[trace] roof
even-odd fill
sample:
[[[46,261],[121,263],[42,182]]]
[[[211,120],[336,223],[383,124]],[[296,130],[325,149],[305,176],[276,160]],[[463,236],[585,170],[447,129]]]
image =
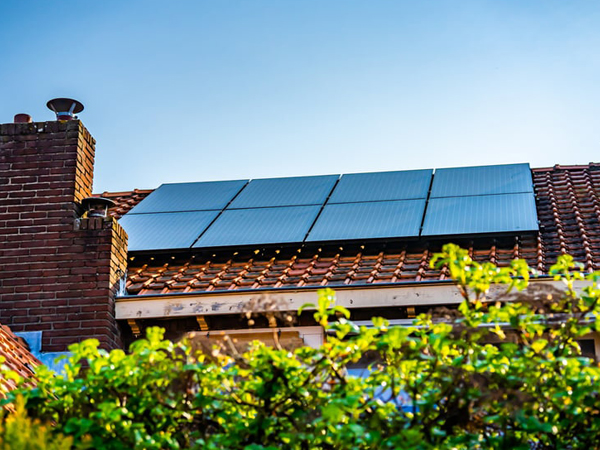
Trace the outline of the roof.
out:
[[[93,197],[100,197],[109,199],[115,202],[115,206],[111,208],[109,212],[111,216],[119,219],[134,207],[153,191],[153,189],[142,190],[140,189],[134,189],[133,191],[115,192],[104,192],[100,194],[94,194]]]
[[[0,356],[5,358],[3,366],[15,372],[24,378],[31,378],[34,374],[34,368],[41,364],[32,354],[24,340],[18,337],[11,331],[9,327],[0,325]],[[10,390],[15,387],[14,381],[10,380],[0,379],[0,391]]]
[[[293,287],[355,285],[370,285],[380,283],[403,283],[447,279],[447,273],[429,268],[430,258],[445,242],[430,240],[356,244],[352,246],[312,246],[257,249],[253,252],[224,250],[214,253],[205,250],[196,252],[131,256],[128,271],[128,294],[168,294],[228,290],[254,290]],[[509,264],[513,258],[521,258],[544,274],[560,254],[569,253],[589,271],[600,270],[600,163],[581,166],[557,166],[532,170],[540,230],[537,234],[530,234],[454,240],[468,249],[475,260],[492,262],[500,266]],[[101,195],[118,202],[112,213],[118,218],[149,194],[150,190],[136,190],[131,192],[107,193]]]

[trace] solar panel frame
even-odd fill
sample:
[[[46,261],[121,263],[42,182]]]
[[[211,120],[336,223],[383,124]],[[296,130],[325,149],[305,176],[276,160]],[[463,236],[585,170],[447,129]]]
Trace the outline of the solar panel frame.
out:
[[[307,242],[372,239],[406,237],[418,237],[426,202],[425,198],[404,200],[330,204],[325,206],[306,239]]]
[[[367,173],[344,174],[341,178],[330,197],[328,204],[359,202],[402,200],[427,198],[429,189],[433,175],[433,169],[423,169],[421,170],[398,171]]]
[[[223,210],[230,202],[247,184],[249,180],[232,180],[226,181],[164,184],[151,193],[130,211],[127,215],[134,214],[159,213],[192,211]]]
[[[128,234],[128,251],[168,250],[173,249],[185,249],[189,248],[217,216],[220,211],[194,211],[190,212],[157,213],[137,214],[128,214],[122,217],[119,222]]]
[[[260,245],[295,243],[301,243],[304,239],[320,210],[321,205],[309,205],[307,206],[295,206],[264,208],[232,209],[226,209],[218,218],[204,233],[192,247],[197,248]]]
[[[458,197],[476,195],[484,195],[518,193],[533,193],[533,182],[529,164],[523,163],[521,164],[514,164],[490,166],[482,166],[436,169],[433,179],[430,196],[431,198]]]
[[[421,236],[437,236],[460,235],[537,231],[539,227],[534,195],[530,193],[514,193],[512,194],[500,194],[473,196],[434,198],[429,200],[424,220]]]
[[[340,175],[323,175],[321,176],[289,177],[285,178],[256,179],[251,181],[232,202],[227,209],[238,209],[291,206],[314,205],[322,205],[330,194]]]

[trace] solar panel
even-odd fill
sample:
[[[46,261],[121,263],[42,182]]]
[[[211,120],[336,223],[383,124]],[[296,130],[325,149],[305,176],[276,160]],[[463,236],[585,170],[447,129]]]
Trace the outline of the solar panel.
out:
[[[284,178],[262,179],[252,180],[248,185],[232,203],[229,208],[233,209],[267,207],[284,206],[311,205],[322,205],[326,200],[339,177],[338,175],[330,175],[326,176],[319,176]]]
[[[209,210],[222,210],[247,183],[247,180],[207,182],[164,184],[150,194],[128,213],[128,215],[133,214],[163,212],[175,212]]]
[[[537,216],[534,195],[530,193],[521,193],[519,194],[507,194],[442,198],[430,199],[428,205],[423,228],[421,235],[426,236],[459,235],[468,234],[529,231],[538,230]]]
[[[352,239],[368,239],[418,236],[425,206],[425,199],[408,200],[336,204],[327,204],[315,224],[306,241],[320,241]]]
[[[423,170],[400,171],[390,172],[349,174],[343,175],[331,196],[328,203],[340,203],[397,200],[426,198],[430,186],[433,170],[427,169]]]
[[[193,212],[164,213],[142,214],[128,214],[122,217],[119,222],[129,236],[128,245],[128,251],[135,251],[189,248],[199,236],[217,216],[220,211],[197,211]]]
[[[431,190],[431,198],[477,195],[500,194],[533,192],[532,178],[529,164],[512,164],[506,165],[436,169]]]
[[[263,208],[225,210],[203,235],[194,246],[195,248],[204,247],[214,247],[244,245],[254,245],[284,243],[298,243],[303,241],[321,207],[317,206],[295,206],[291,207]]]

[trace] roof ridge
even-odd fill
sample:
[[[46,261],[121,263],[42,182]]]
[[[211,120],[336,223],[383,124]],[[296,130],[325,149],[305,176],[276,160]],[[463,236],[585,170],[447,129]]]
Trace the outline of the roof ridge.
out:
[[[534,172],[545,172],[557,170],[582,170],[592,168],[600,168],[600,162],[591,162],[587,164],[577,165],[564,165],[556,164],[552,167],[534,168],[530,169]]]

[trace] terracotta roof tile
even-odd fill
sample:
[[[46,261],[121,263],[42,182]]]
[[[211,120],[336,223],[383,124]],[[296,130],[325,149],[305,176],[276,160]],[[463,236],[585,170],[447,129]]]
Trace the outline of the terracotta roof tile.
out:
[[[154,190],[152,189],[145,190],[135,189],[133,191],[119,192],[104,192],[100,194],[95,194],[92,196],[107,198],[114,201],[117,204],[109,210],[110,215],[118,219],[119,219],[128,212]]]
[[[0,355],[5,358],[3,365],[8,369],[14,371],[22,377],[27,379],[33,377],[35,368],[41,363],[30,353],[27,345],[24,340],[14,335],[8,326],[0,326]],[[12,389],[16,386],[13,381],[0,378],[0,392],[4,392]]]
[[[447,279],[447,271],[432,270],[429,266],[430,257],[442,246],[441,242],[407,242],[368,243],[363,246],[326,248],[283,248],[246,254],[235,252],[206,255],[201,254],[166,256],[154,255],[154,259],[138,256],[130,262],[128,288],[129,294],[173,293],[223,290],[302,287],[312,286],[365,285],[377,283],[401,283]],[[544,274],[560,255],[567,252],[584,265],[587,271],[600,270],[600,163],[583,166],[559,166],[532,170],[540,230],[538,234],[481,239],[461,239],[459,243],[470,250],[472,257],[478,262],[489,261],[500,266],[507,266],[514,258],[521,258]],[[110,198],[122,198],[125,205],[133,205],[151,191],[136,191],[128,198],[127,193],[101,194]],[[122,206],[115,214],[120,214],[128,206]]]

